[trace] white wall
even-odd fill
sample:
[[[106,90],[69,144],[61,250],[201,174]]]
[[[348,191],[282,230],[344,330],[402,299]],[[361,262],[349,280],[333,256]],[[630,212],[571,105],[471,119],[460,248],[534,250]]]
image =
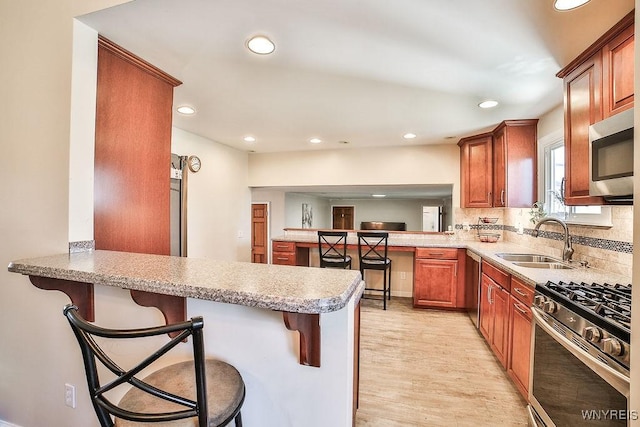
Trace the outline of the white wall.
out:
[[[312,210],[312,224],[310,228],[331,228],[331,208],[328,200],[323,198],[297,194],[287,193],[285,196],[285,226],[291,228],[302,228],[302,204],[307,203]]]
[[[0,78],[3,82],[3,102],[0,106],[0,146],[7,161],[0,172],[4,184],[0,190],[2,205],[0,212],[0,264],[6,266],[12,259],[67,252],[69,234],[70,142],[73,15],[122,2],[89,0],[62,0],[55,2],[25,1],[0,3],[2,56]],[[60,311],[69,298],[59,292],[41,291],[32,286],[26,277],[10,273],[4,267],[0,272],[0,363],[0,419],[24,427],[47,425],[90,425],[94,417],[93,410],[80,399],[84,407],[74,410],[64,405],[64,382],[72,382],[81,387],[84,375],[74,338]]]
[[[306,152],[276,153],[250,153],[249,158],[249,187],[328,185],[374,185],[417,184],[453,184],[453,206],[459,207],[460,186],[459,157],[459,147],[455,144],[449,145],[417,146],[408,146],[363,149],[329,150]]]
[[[188,182],[187,225],[188,229],[187,252],[189,257],[209,258],[236,261],[249,261],[251,249],[250,205],[251,201],[251,193],[247,184],[247,153],[229,147],[174,127],[172,131],[172,153],[185,156],[197,154],[203,165],[198,173],[189,173]]]

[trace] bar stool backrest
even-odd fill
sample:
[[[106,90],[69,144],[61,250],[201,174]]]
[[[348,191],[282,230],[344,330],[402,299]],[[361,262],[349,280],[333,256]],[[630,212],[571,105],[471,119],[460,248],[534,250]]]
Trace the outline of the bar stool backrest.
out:
[[[321,267],[326,265],[328,263],[335,264],[336,261],[340,261],[343,263],[347,263],[350,259],[347,254],[347,231],[318,231],[318,245],[320,256],[320,261]]]
[[[388,232],[358,232],[358,251],[360,262],[371,263],[375,263],[379,262],[384,264],[388,257]]]
[[[138,422],[154,422],[171,421],[188,418],[198,417],[198,426],[203,427],[207,426],[207,405],[203,329],[204,324],[202,317],[194,317],[188,321],[170,325],[138,329],[119,330],[102,328],[88,322],[79,315],[77,307],[70,304],[64,307],[64,314],[67,318],[80,345],[92,403],[100,423],[102,427],[110,427],[114,425],[111,415],[127,420]],[[149,385],[135,376],[180,343],[185,340],[192,335],[195,375],[196,401],[164,391]],[[93,337],[100,337],[110,339],[128,339],[170,334],[175,334],[167,343],[129,370],[122,369],[105,351],[106,345],[101,347]],[[121,408],[106,397],[108,392],[126,384],[130,385],[159,398],[175,403],[184,408],[175,411],[160,414],[132,412]],[[97,360],[114,374],[114,379],[102,385],[98,372],[98,365]]]

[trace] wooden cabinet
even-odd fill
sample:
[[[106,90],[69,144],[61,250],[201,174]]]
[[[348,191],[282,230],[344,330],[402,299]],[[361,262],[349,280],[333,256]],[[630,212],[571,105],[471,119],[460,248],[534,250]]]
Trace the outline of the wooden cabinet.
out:
[[[528,399],[530,367],[531,331],[532,314],[530,309],[533,299],[534,290],[525,285],[516,278],[512,278],[511,287],[511,292],[509,304],[509,352],[507,368],[507,372],[524,398]]]
[[[479,308],[480,312],[480,330],[501,363],[506,367],[508,355],[509,309],[510,299],[509,301],[510,282],[511,276],[498,268],[483,260],[482,265],[481,291]]]
[[[604,46],[602,51],[603,71],[603,114],[604,118],[612,116],[633,106],[634,100],[634,27],[630,25]]]
[[[499,360],[503,366],[507,366],[508,347],[509,295],[508,291],[500,286],[489,276],[483,272],[481,282],[481,291],[479,308],[480,312],[480,330]]]
[[[537,118],[527,120],[512,120],[504,121],[494,130],[493,161],[493,207],[531,207],[536,200],[537,190],[537,165],[536,161],[537,133]]]
[[[295,242],[290,242],[274,241],[272,244],[272,263],[280,265],[290,265],[295,266],[297,265],[296,252],[296,247]]]
[[[567,205],[604,205],[604,198],[589,196],[589,140],[588,129],[591,124],[618,113],[633,106],[634,98],[634,13],[631,12],[585,51],[556,75],[563,79],[564,95],[565,135],[565,181],[564,196]]]
[[[171,127],[173,90],[180,82],[138,57],[100,36],[98,40],[98,54],[94,170],[94,236],[96,249],[170,255],[170,178],[168,172],[171,159]]]
[[[458,144],[461,149],[461,206],[471,208],[492,207],[493,175],[493,138],[492,134],[484,134],[462,139]]]
[[[427,308],[464,308],[464,277],[463,270],[465,251],[457,249],[443,248],[417,248],[414,266],[414,278],[413,301],[414,307]]]
[[[537,118],[528,120],[510,120],[501,122],[493,132],[462,139],[458,144],[461,150],[461,206],[468,208],[493,207],[530,207],[536,201],[537,181],[536,151],[537,141]]]

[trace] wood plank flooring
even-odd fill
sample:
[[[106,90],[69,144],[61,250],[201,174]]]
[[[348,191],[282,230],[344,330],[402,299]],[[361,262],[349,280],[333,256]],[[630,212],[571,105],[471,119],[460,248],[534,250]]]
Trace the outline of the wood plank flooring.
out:
[[[384,312],[380,301],[368,299],[362,300],[361,329],[360,403],[356,420],[356,427],[459,426],[527,426],[526,405],[506,373],[466,314],[459,312],[413,309],[410,298],[393,298]]]

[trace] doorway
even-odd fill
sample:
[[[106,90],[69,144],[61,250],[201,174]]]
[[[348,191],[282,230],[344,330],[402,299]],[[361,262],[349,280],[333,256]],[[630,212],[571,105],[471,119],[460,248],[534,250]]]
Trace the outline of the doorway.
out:
[[[268,263],[268,203],[252,203],[251,212],[251,263]]]
[[[332,206],[332,229],[354,230],[354,206]]]

